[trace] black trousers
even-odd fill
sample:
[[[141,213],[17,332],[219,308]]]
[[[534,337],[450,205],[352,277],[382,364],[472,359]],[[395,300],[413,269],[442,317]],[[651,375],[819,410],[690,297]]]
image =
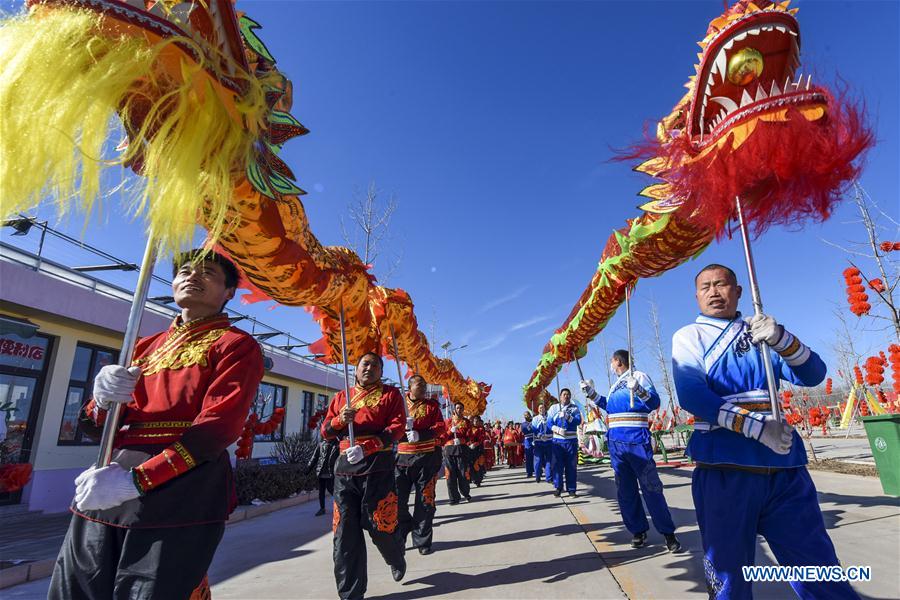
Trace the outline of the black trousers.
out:
[[[318,494],[320,509],[324,510],[325,491],[334,496],[334,477],[325,478],[319,477],[318,480]]]
[[[400,530],[404,540],[411,533],[414,547],[431,547],[433,533],[433,519],[436,511],[435,500],[436,482],[441,470],[441,451],[434,451],[425,454],[400,457],[395,473],[399,506],[398,519]],[[409,495],[414,489],[414,509],[411,515],[409,509]]]
[[[73,515],[53,572],[47,600],[187,600],[206,574],[224,531],[225,523],[144,529],[126,529],[95,522]]]
[[[470,488],[468,476],[468,460],[466,455],[465,448],[458,446],[445,447],[444,454],[444,459],[447,470],[447,481],[448,491],[451,502],[459,502],[460,498],[464,497],[468,498],[470,494]]]
[[[333,548],[334,570],[338,594],[341,599],[360,599],[364,597],[367,587],[367,554],[363,530],[368,531],[370,538],[388,565],[392,567],[401,567],[404,560],[404,547],[398,524],[398,503],[393,471],[379,471],[363,475],[335,475],[334,486],[334,529]]]
[[[474,449],[470,448],[468,453],[471,466],[471,482],[479,486],[480,486],[483,481],[486,471],[486,467],[483,447],[478,447]]]

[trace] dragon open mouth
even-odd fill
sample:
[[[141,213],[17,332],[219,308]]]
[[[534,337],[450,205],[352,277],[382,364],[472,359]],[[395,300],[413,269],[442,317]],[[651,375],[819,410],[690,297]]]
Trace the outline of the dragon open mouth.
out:
[[[799,105],[824,104],[827,100],[825,95],[811,83],[811,76],[798,74],[800,45],[797,20],[790,13],[773,10],[760,10],[746,15],[734,21],[717,33],[709,40],[701,57],[696,83],[696,91],[691,102],[689,131],[693,144],[703,147],[709,144],[740,121]]]

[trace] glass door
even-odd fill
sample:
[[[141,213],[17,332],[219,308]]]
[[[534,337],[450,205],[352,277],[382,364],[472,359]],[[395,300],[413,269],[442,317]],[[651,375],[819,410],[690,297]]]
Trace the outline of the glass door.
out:
[[[50,337],[38,334],[26,339],[11,333],[5,333],[0,338],[0,465],[12,465],[32,462],[31,450],[39,412],[43,386],[46,378]],[[21,490],[13,492],[0,492],[0,505],[17,504],[21,499]]]

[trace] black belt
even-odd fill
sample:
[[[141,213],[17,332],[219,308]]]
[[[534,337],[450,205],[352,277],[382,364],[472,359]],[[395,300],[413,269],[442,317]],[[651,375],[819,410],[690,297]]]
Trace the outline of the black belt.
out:
[[[695,463],[697,468],[714,470],[729,471],[741,471],[764,475],[771,475],[788,469],[787,468],[781,467],[760,467],[729,464],[710,464],[697,462]]]

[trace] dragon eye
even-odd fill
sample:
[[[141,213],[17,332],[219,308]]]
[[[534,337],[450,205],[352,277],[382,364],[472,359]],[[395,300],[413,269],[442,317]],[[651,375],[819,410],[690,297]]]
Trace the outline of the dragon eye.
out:
[[[745,86],[759,78],[762,73],[764,64],[763,54],[756,49],[751,47],[745,47],[735,53],[729,58],[727,68],[727,79],[735,85],[741,86]]]

